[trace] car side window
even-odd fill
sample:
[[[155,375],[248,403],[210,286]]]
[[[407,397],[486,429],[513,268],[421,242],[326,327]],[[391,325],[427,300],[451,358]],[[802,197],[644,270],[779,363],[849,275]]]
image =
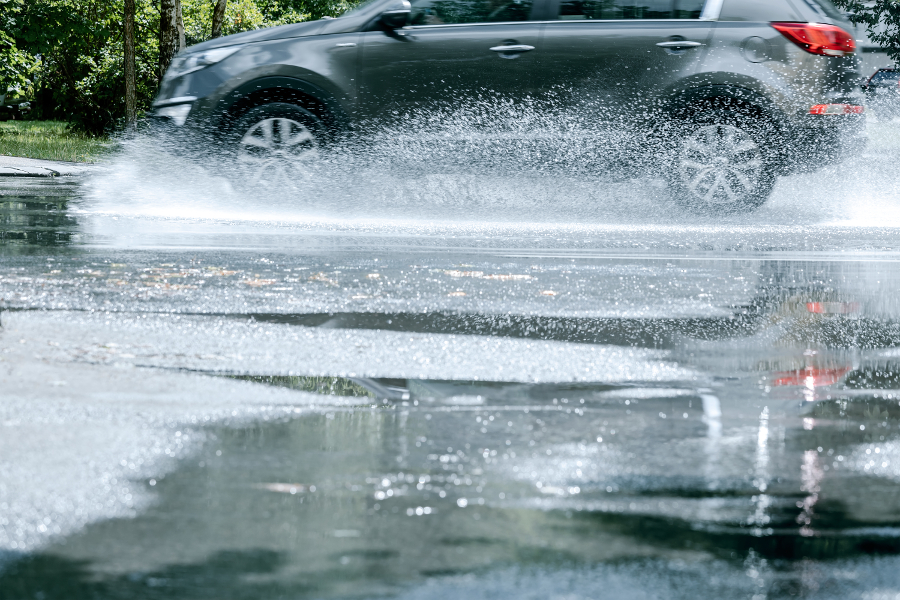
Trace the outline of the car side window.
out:
[[[895,82],[900,79],[900,72],[890,71],[880,71],[872,77],[871,82],[874,83]]]
[[[705,0],[560,0],[559,20],[579,20],[586,19],[609,20],[644,19],[696,19],[700,17]]]
[[[453,24],[528,21],[532,12],[533,0],[411,0],[411,25],[430,25]]]
[[[674,9],[673,10],[673,18],[678,19],[699,19],[702,13],[706,0],[676,0]]]

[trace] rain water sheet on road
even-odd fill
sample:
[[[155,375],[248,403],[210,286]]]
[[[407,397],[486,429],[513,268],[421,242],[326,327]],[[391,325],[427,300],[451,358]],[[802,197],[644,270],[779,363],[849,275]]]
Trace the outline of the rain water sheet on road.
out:
[[[561,200],[537,220],[526,189],[514,221],[479,201],[518,183],[494,178],[470,200],[472,214],[497,218],[468,221],[435,212],[425,220],[394,204],[406,219],[386,219],[354,204],[351,218],[291,209],[288,199],[249,198],[243,207],[220,190],[217,198],[167,196],[150,184],[126,194],[115,166],[88,179],[4,182],[0,199],[0,390],[0,590],[3,598],[697,598],[892,598],[900,594],[900,319],[900,222],[895,191],[883,177],[856,194],[868,171],[858,163],[847,177],[829,171],[784,180],[770,205],[747,217],[700,218],[676,213],[628,187],[607,187],[592,216],[583,208],[590,180],[537,182]]]

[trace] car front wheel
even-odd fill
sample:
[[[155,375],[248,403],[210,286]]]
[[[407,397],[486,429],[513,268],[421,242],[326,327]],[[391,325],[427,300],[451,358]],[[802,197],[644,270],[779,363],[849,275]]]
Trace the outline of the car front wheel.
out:
[[[322,145],[324,129],[322,122],[310,112],[296,105],[285,103],[270,103],[250,110],[240,117],[232,130],[232,139],[231,143],[236,161],[236,171],[244,183],[265,188],[291,186],[309,180],[314,172]]]

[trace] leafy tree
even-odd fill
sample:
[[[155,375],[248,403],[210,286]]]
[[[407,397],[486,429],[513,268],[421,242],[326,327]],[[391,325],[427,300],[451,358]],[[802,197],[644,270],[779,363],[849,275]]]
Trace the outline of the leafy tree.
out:
[[[874,42],[886,49],[888,55],[892,60],[900,62],[900,3],[896,0],[834,0],[834,4],[846,12],[853,23],[866,25],[869,37]]]
[[[310,20],[309,14],[285,7],[283,3],[272,2],[268,4],[259,0],[230,0],[227,5],[221,35],[228,35],[254,29]],[[213,15],[215,4],[214,0],[182,0],[182,8],[185,27],[185,33],[188,46],[211,38]]]
[[[35,102],[34,118],[65,120],[81,131],[100,133],[124,125],[125,112],[124,45],[124,0],[0,0],[0,95],[6,87],[15,87]],[[222,35],[254,29],[336,15],[356,4],[359,0],[228,0]],[[160,41],[160,0],[135,0],[135,47],[136,103],[138,112],[148,111],[159,85]],[[195,44],[210,38],[215,0],[182,0],[181,5],[187,45]]]
[[[124,56],[125,102],[125,124],[127,128],[132,129],[136,126],[137,110],[136,77],[135,68],[135,20],[136,8],[134,0],[124,0],[124,25],[123,29],[124,37]]]
[[[307,20],[316,20],[326,16],[330,16],[335,17],[356,6],[360,0],[257,0],[258,4],[274,15],[281,11],[292,11],[309,15]]]
[[[4,32],[0,30],[0,97],[5,96],[10,90],[22,95],[30,91],[32,87],[32,78],[34,73],[40,66],[40,61],[26,52],[19,50],[14,39]]]
[[[160,0],[159,45],[159,73],[161,78],[170,65],[172,59],[179,50],[179,26],[178,19],[180,4],[179,0]]]
[[[7,33],[15,27],[17,10],[24,6],[24,0],[0,0],[0,96],[4,96],[12,90],[21,95],[32,91],[32,77],[40,65],[40,61],[32,55],[18,47],[16,40]]]
[[[219,38],[222,34],[223,24],[226,12],[227,0],[216,0],[216,1],[213,11],[211,31],[211,38]]]
[[[99,134],[125,117],[124,94],[123,0],[28,0],[15,15],[16,25],[11,31],[19,47],[42,59],[39,67],[34,78],[35,117],[69,121],[78,129]],[[157,87],[156,69],[158,12],[153,0],[136,0],[135,34],[137,102],[139,108],[147,108]]]

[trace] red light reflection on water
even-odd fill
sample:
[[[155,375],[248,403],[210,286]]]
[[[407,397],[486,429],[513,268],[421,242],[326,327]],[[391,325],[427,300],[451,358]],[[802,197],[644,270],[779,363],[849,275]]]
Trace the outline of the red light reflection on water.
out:
[[[811,388],[832,385],[839,382],[843,376],[852,370],[852,366],[847,366],[823,368],[809,366],[805,368],[790,372],[778,372],[774,376],[773,386],[803,386]]]

